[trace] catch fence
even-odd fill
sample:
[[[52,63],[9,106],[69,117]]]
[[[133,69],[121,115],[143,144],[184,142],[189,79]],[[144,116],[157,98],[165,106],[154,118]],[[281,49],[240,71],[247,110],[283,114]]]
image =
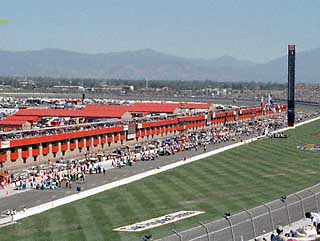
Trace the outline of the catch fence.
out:
[[[264,204],[252,209],[243,211],[234,215],[224,217],[216,221],[205,223],[199,223],[199,226],[193,228],[188,230],[181,231],[173,230],[173,234],[159,240],[164,241],[239,241],[250,240],[276,229],[277,225],[290,225],[295,222],[305,218],[305,212],[319,212],[320,192],[320,183],[312,187],[287,196],[283,196],[278,199],[266,204]]]

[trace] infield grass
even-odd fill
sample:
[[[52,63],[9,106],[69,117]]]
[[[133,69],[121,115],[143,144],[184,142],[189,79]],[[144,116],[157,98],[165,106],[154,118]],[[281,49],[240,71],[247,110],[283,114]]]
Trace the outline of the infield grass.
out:
[[[80,241],[84,240],[101,241],[131,241],[140,240],[145,232],[137,233],[123,233],[111,231],[112,229],[182,210],[197,210],[207,212],[205,214],[172,224],[167,225],[151,230],[155,239],[171,234],[172,228],[181,230],[192,227],[199,221],[205,221],[221,218],[226,210],[233,213],[240,211],[244,208],[250,208],[278,198],[280,195],[292,193],[318,183],[320,170],[320,153],[297,150],[297,145],[312,143],[320,143],[320,136],[314,134],[320,131],[320,120],[288,131],[289,139],[265,139],[227,151],[211,157],[120,187],[22,220],[17,224],[0,229],[0,240],[54,241]]]

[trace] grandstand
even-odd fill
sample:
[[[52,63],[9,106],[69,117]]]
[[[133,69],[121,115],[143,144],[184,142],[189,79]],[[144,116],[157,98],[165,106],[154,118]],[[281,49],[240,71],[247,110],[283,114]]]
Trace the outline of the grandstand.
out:
[[[262,106],[213,111],[213,105],[202,103],[150,103],[134,103],[130,105],[90,105],[80,109],[69,110],[65,109],[43,109],[37,108],[21,109],[7,119],[0,121],[0,125],[4,128],[15,127],[18,123],[21,127],[14,131],[2,132],[0,136],[0,162],[3,167],[10,169],[30,165],[35,165],[65,158],[74,158],[89,152],[95,152],[110,148],[156,138],[161,138],[190,130],[207,128],[211,126],[235,123],[244,120],[282,113],[286,111],[286,105],[276,105],[274,111],[264,109]],[[56,127],[44,127],[42,122],[49,118],[51,124],[53,118],[57,118],[55,122]],[[84,123],[80,126],[75,119],[82,119]]]

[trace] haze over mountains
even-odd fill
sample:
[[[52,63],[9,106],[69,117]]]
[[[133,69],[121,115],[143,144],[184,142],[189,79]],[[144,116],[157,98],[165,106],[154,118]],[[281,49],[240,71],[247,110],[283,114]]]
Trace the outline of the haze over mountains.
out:
[[[284,56],[263,64],[257,64],[249,61],[241,60],[228,56],[212,59],[201,59],[177,57],[173,55],[165,54],[149,49],[134,51],[100,54],[88,54],[56,49],[45,49],[34,51],[0,51],[0,76],[43,76],[72,78],[77,77],[85,78],[128,79],[146,79],[144,78],[159,80],[202,80],[225,81],[264,81],[283,82],[287,81],[287,57]],[[304,82],[316,82],[320,80],[319,64],[317,59],[320,54],[320,48],[297,53],[296,69],[297,81]]]

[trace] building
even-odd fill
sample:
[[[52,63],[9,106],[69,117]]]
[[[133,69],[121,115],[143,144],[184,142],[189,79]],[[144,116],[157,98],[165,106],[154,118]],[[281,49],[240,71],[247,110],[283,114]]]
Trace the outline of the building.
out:
[[[46,128],[23,130],[30,127],[31,123],[25,120],[3,120],[0,124],[2,127],[9,128],[13,127],[20,130],[12,132],[1,133],[0,150],[0,160],[4,168],[13,168],[28,165],[40,164],[49,160],[54,161],[63,158],[73,158],[84,154],[88,152],[95,152],[110,148],[133,144],[155,138],[157,139],[177,135],[184,132],[204,129],[211,126],[222,125],[229,123],[235,123],[239,120],[251,119],[258,118],[264,115],[271,115],[286,111],[286,105],[275,105],[275,112],[268,110],[263,110],[260,106],[256,107],[249,107],[241,109],[210,111],[211,104],[183,103],[154,103],[148,102],[122,106],[110,105],[91,105],[79,110],[31,109],[22,109],[17,112],[15,116],[23,116],[31,121],[36,120],[30,117],[64,116],[83,117],[90,119],[112,118],[120,121],[106,122],[87,123]],[[158,113],[158,115],[145,118],[137,118],[132,121],[132,112],[154,113]],[[198,109],[203,111],[190,114],[178,111],[185,108],[192,110]],[[160,114],[167,113],[166,117]]]
[[[31,123],[26,120],[9,120],[5,119],[7,120],[0,120],[0,130],[3,131],[21,130],[26,130],[31,129]]]

